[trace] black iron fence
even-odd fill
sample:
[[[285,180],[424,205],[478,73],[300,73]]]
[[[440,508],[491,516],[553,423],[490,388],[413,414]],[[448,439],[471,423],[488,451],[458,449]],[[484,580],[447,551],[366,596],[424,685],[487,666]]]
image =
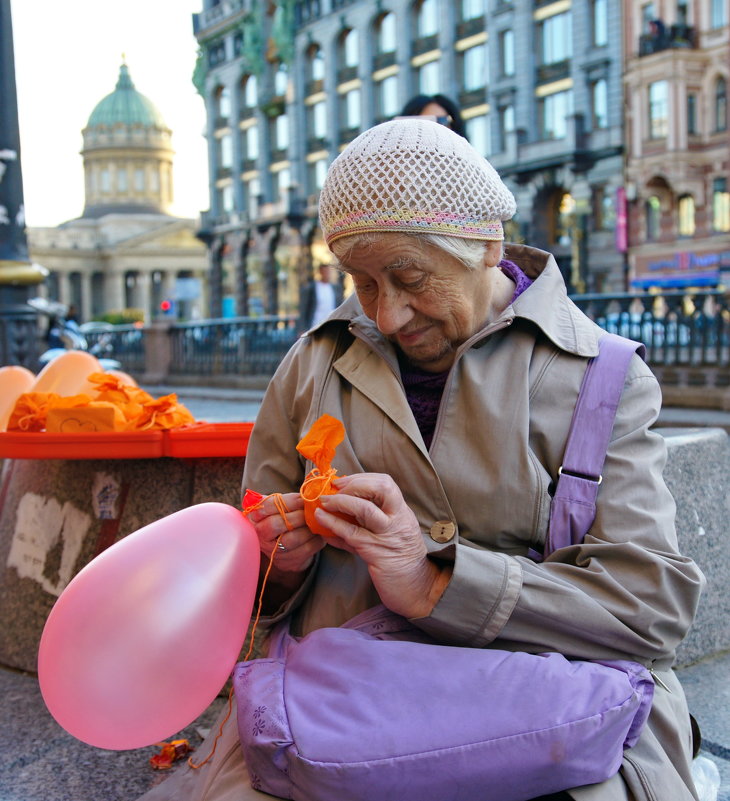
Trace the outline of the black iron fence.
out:
[[[730,363],[730,312],[728,306],[728,295],[715,289],[691,292],[666,292],[659,294],[582,295],[573,297],[574,302],[592,319],[605,329],[644,343],[647,349],[647,361],[651,366],[728,367]]]
[[[154,375],[161,381],[182,378],[218,379],[218,383],[240,383],[240,379],[271,376],[298,334],[297,316],[280,317],[272,316],[252,318],[241,317],[166,324],[159,322],[147,327],[117,326],[109,333],[114,356],[121,361],[124,370],[138,377]],[[669,368],[707,368],[714,376],[707,383],[724,386],[730,383],[730,322],[729,295],[715,290],[690,292],[675,291],[659,293],[572,296],[573,301],[604,329],[646,343],[647,361],[658,373]],[[87,338],[93,342],[96,334],[87,334]]]

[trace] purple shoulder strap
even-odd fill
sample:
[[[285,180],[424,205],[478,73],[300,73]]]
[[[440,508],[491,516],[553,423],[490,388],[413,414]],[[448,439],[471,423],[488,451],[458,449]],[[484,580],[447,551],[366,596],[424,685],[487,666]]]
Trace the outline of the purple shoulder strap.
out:
[[[612,334],[606,334],[599,341],[599,354],[588,363],[574,411],[570,429],[551,507],[548,533],[543,554],[538,559],[546,557],[559,548],[582,542],[595,517],[595,501],[602,478],[601,474],[629,364],[636,351],[643,357],[645,350],[643,344]]]

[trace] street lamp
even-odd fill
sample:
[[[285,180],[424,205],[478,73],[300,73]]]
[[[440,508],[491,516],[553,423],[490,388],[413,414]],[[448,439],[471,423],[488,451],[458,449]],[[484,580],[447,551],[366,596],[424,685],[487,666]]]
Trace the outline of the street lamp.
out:
[[[32,287],[43,281],[48,276],[48,270],[30,262],[26,238],[19,137],[10,0],[0,0],[0,366],[14,364],[35,368],[38,352],[36,314],[27,304]]]

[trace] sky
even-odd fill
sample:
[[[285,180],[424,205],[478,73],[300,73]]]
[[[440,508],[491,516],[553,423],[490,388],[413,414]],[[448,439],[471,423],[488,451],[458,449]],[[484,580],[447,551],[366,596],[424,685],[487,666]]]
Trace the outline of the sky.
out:
[[[81,215],[84,202],[81,132],[96,104],[115,89],[123,54],[136,89],[156,104],[172,134],[174,157],[174,201],[172,214],[193,218],[209,206],[204,104],[191,81],[198,46],[192,32],[192,13],[202,11],[203,0],[11,0],[25,209],[27,227],[52,227]]]

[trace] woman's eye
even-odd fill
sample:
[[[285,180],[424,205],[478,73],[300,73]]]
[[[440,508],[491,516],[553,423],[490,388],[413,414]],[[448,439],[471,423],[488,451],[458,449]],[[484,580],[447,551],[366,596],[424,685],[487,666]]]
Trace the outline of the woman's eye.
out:
[[[425,282],[425,274],[421,273],[417,275],[404,275],[400,277],[399,281],[402,287],[407,290],[414,290],[420,288]]]

